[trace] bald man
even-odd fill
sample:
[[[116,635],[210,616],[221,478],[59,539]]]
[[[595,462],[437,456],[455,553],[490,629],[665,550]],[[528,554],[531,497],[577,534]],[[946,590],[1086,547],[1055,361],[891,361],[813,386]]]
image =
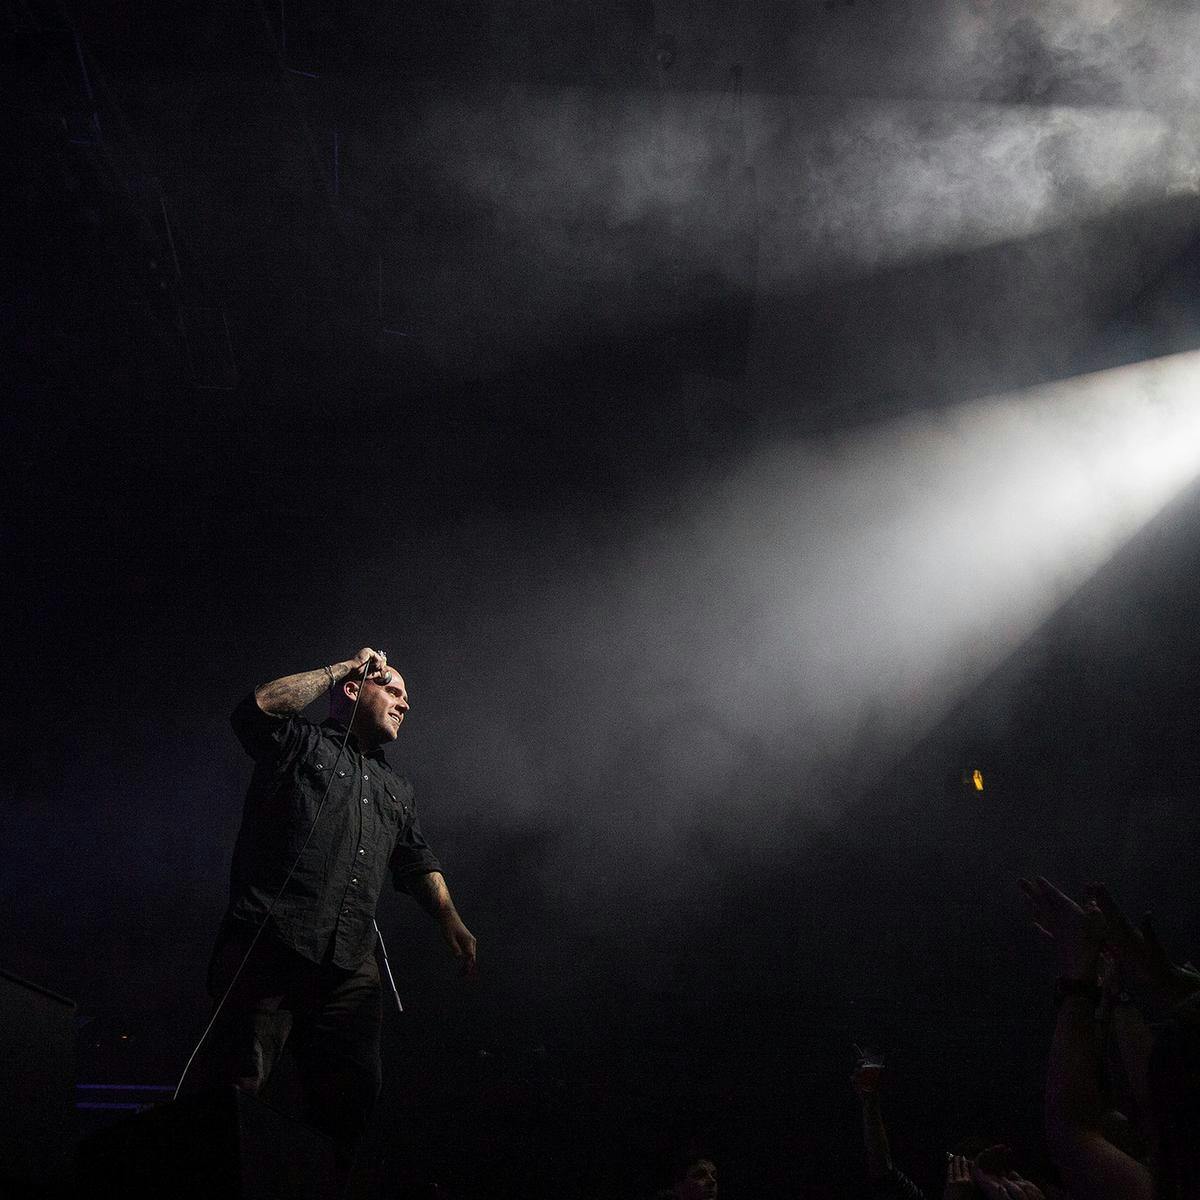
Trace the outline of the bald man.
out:
[[[209,990],[215,1002],[225,995],[259,927],[267,922],[232,990],[206,1049],[187,1076],[186,1091],[230,1083],[255,1095],[263,1090],[286,1042],[299,1066],[302,1116],[333,1138],[341,1170],[347,1174],[380,1090],[381,989],[373,915],[387,875],[436,919],[449,951],[474,975],[477,942],[457,913],[438,861],[419,828],[412,785],[388,766],[382,747],[395,739],[410,708],[404,678],[387,666],[386,655],[365,646],[351,659],[266,683],[240,703],[231,717],[234,731],[255,764],[233,857],[230,901],[209,966]],[[316,724],[301,712],[327,690],[332,700],[329,719]]]

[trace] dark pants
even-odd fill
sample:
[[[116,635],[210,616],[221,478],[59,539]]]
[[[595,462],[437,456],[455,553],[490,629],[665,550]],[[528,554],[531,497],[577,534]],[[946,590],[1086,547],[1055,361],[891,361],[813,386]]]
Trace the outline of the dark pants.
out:
[[[381,1089],[380,1037],[382,1014],[379,968],[372,954],[354,971],[313,963],[278,943],[267,928],[255,946],[207,1042],[187,1075],[186,1092],[231,1085],[296,1111],[301,1118],[333,1139],[340,1167],[348,1171]],[[215,1004],[223,996],[255,933],[252,927],[228,920],[221,930],[210,964],[208,987]],[[298,1095],[283,1099],[266,1087],[286,1045],[297,1069]]]

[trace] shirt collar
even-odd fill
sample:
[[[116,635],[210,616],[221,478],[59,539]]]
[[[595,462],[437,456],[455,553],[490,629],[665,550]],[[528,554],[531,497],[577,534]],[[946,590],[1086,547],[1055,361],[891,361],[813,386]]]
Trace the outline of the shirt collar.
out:
[[[346,736],[347,726],[335,717],[328,717],[321,723],[321,727],[340,739]],[[380,761],[387,765],[387,760],[382,747],[380,746],[364,754],[364,757]],[[355,735],[351,732],[347,740],[348,745],[361,754],[363,753]]]

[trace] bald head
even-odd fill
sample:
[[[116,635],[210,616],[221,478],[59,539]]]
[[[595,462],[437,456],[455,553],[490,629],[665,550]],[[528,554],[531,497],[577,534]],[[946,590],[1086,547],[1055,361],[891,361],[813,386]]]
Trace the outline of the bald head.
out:
[[[395,739],[409,709],[409,702],[404,679],[393,668],[386,668],[381,672],[370,676],[364,681],[359,672],[348,677],[333,691],[332,714],[348,724],[353,718],[352,730],[361,746],[372,748]]]

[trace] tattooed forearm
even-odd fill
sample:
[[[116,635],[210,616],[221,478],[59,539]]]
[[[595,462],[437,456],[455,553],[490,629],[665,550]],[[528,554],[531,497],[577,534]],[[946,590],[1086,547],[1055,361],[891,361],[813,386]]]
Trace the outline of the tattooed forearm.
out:
[[[260,686],[255,693],[258,705],[264,712],[279,716],[289,716],[299,713],[330,687],[331,682],[340,682],[352,670],[350,662],[342,662],[318,669],[284,677]]]
[[[436,916],[456,911],[443,875],[439,872],[433,871],[406,880],[405,884],[408,890],[426,912]]]

